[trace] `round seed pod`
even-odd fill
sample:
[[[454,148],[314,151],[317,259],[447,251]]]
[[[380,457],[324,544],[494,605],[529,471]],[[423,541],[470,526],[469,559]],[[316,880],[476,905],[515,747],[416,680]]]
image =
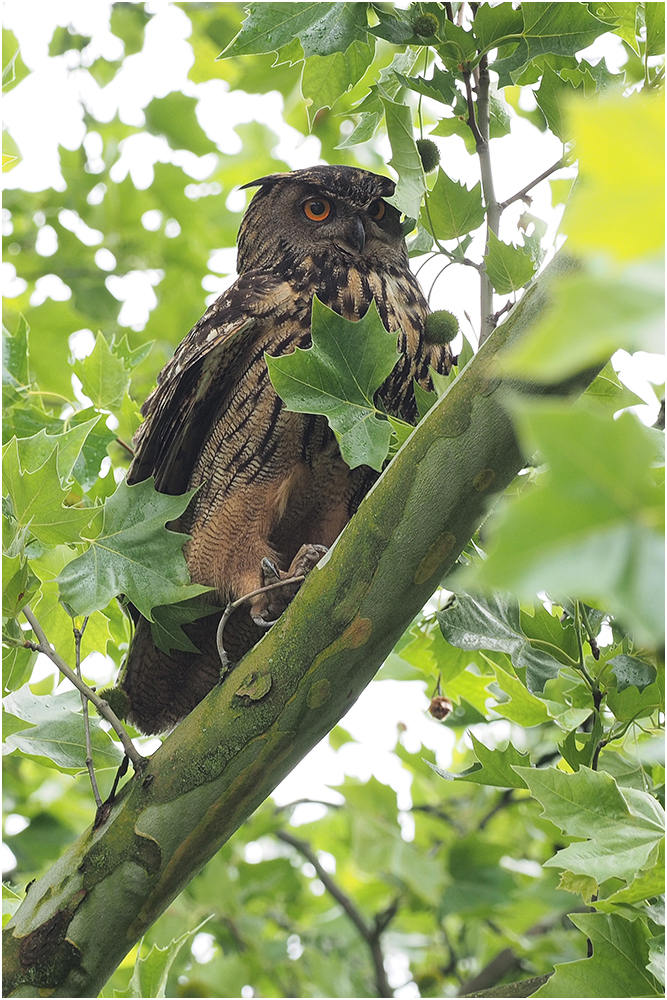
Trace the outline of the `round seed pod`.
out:
[[[129,710],[129,698],[125,691],[117,687],[109,687],[98,693],[100,698],[106,701],[112,710],[121,721],[124,720]]]
[[[451,701],[446,697],[442,695],[437,695],[432,698],[428,711],[434,718],[441,721],[447,718],[451,713],[453,709]]]
[[[422,163],[424,171],[428,173],[436,169],[440,161],[440,152],[436,144],[430,139],[418,139],[416,144]]]
[[[457,317],[447,310],[438,310],[428,315],[425,326],[425,339],[432,344],[443,344],[451,342],[456,336],[459,331],[459,323]]]
[[[416,35],[422,38],[426,38],[431,37],[437,34],[439,27],[438,17],[431,13],[418,14],[412,23],[413,29]]]

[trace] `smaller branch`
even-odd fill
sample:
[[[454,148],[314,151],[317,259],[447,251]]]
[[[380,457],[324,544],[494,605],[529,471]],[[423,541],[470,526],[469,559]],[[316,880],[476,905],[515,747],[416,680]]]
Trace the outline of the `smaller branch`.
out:
[[[398,908],[398,900],[394,901],[387,910],[376,916],[373,929],[369,926],[352,901],[340,888],[322,866],[309,844],[284,831],[276,831],[276,837],[299,851],[313,867],[327,890],[339,904],[369,946],[375,969],[377,990],[380,997],[391,998],[395,995],[389,985],[384,964],[380,941],[381,934],[395,914]]]
[[[80,691],[84,724],[86,747],[86,763],[97,809],[101,808],[102,802],[96,778],[92,756],[92,749],[90,729],[90,721],[88,709],[88,701],[86,695]],[[81,641],[89,619],[86,615],[80,630],[73,626],[73,631],[75,642],[75,667],[77,676],[82,680],[81,671]]]
[[[477,828],[480,830],[484,829],[493,816],[506,807],[514,804],[514,789],[512,788],[506,790],[494,806],[480,821]],[[475,987],[475,989],[480,989],[486,987]]]
[[[558,161],[544,171],[510,198],[500,202],[498,207],[501,213],[510,205],[516,201],[523,199],[531,189],[554,172],[566,165],[565,157],[561,157]]]
[[[465,85],[468,108],[468,116],[467,123],[471,130],[475,139],[478,148],[477,152],[485,144],[485,140],[481,132],[476,119],[475,108],[472,91],[471,74],[470,70],[463,73]]]
[[[108,721],[118,736],[128,757],[132,762],[135,769],[143,769],[148,761],[136,750],[129,735],[109,704],[84,683],[55,650],[51,646],[42,628],[27,604],[22,610],[25,617],[31,626],[39,641],[35,643],[27,640],[24,646],[47,655],[69,681],[94,704],[99,714]]]
[[[216,644],[221,663],[221,676],[229,670],[230,663],[229,658],[223,644],[223,635],[227,622],[233,611],[256,596],[294,583],[302,583],[305,579],[305,574],[285,579],[257,589],[227,604],[219,623],[216,635]]]
[[[116,437],[115,439],[118,445],[122,447],[132,457],[134,457],[134,449],[119,437]]]
[[[432,815],[442,820],[452,826],[459,834],[464,835],[466,831],[465,827],[459,823],[450,815],[439,807],[426,804],[421,805],[413,805],[410,811],[415,812],[422,812],[428,815]]]
[[[323,800],[307,798],[301,798],[280,806],[276,806],[275,812],[278,813],[292,809],[301,804],[309,804],[320,805],[335,809],[340,809],[342,804],[338,803],[334,803]]]
[[[447,19],[452,23],[454,22],[454,18],[453,9],[452,3],[449,2],[445,3],[445,8]]]

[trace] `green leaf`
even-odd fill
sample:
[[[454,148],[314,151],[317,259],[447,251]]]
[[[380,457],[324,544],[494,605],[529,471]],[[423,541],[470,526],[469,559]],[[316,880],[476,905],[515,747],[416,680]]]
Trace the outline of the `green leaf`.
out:
[[[307,109],[311,128],[317,111],[324,107],[333,107],[337,100],[357,83],[365,73],[373,57],[373,49],[365,43],[355,40],[344,53],[337,51],[325,56],[313,55],[306,59],[303,70],[301,86],[304,99],[311,102]]]
[[[608,661],[616,678],[617,684],[617,691],[620,693],[630,686],[636,687],[641,692],[656,680],[656,670],[654,666],[633,656],[621,654]]]
[[[143,957],[139,948],[128,990],[121,993],[116,992],[115,996],[125,996],[136,998],[158,998],[165,997],[168,976],[174,961],[183,945],[200,931],[212,917],[206,917],[199,925],[173,940],[164,948],[153,943],[148,954]]]
[[[584,395],[587,398],[594,399],[596,403],[614,413],[621,409],[641,403],[642,399],[620,381],[610,361],[587,389]]]
[[[29,385],[29,361],[28,340],[29,328],[24,316],[20,315],[14,335],[3,324],[2,331],[2,344],[3,362],[2,382],[3,386],[11,386],[19,388]]]
[[[403,87],[447,105],[452,103],[458,95],[454,76],[450,73],[441,70],[434,65],[431,80],[421,77],[408,77],[396,70],[395,76]]]
[[[494,712],[502,717],[528,728],[550,721],[550,717],[543,701],[534,696],[518,678],[499,665],[494,663],[496,670],[496,680],[501,690],[509,696],[509,701],[500,702],[491,706]]]
[[[520,9],[515,10],[511,3],[502,3],[492,7],[487,4],[481,5],[477,11],[472,26],[472,31],[479,44],[480,50],[487,51],[499,42],[508,40],[508,36],[520,35],[523,29],[523,17]]]
[[[442,118],[431,132],[430,136],[448,137],[456,135],[463,139],[467,152],[472,156],[476,150],[476,140],[467,122],[467,117],[456,113],[452,116],[447,116]]]
[[[25,472],[35,472],[45,464],[52,454],[57,448],[57,468],[60,479],[65,482],[71,478],[75,466],[87,439],[94,429],[107,418],[96,413],[92,419],[76,424],[62,434],[47,434],[45,428],[29,438],[23,438],[18,441],[18,450],[21,467]],[[98,463],[95,478],[100,469]]]
[[[542,54],[553,53],[560,55],[573,55],[591,44],[595,38],[609,30],[609,25],[593,16],[584,3],[566,7],[561,3],[550,3],[532,2],[521,7],[524,23],[517,45],[512,54],[492,64],[494,70],[500,75],[499,86],[503,87],[515,81],[525,65]]]
[[[381,418],[373,402],[374,394],[390,373],[397,360],[396,335],[386,332],[374,302],[359,322],[348,321],[325,306],[315,297],[313,304],[312,347],[305,350],[297,348],[293,354],[281,357],[265,356],[273,386],[290,411],[324,414],[337,438],[343,458],[351,468],[366,464],[379,471],[387,454],[391,430],[388,420]]]
[[[545,862],[545,866],[557,867],[594,878],[600,883],[613,876],[631,882],[637,871],[645,865],[652,851],[660,842],[664,834],[664,815],[657,801],[647,794],[633,789],[620,790],[611,775],[582,767],[577,773],[567,774],[555,768],[537,769],[520,767],[516,770],[526,782],[532,794],[543,806],[543,815],[570,836],[588,838],[582,842],[573,843]]]
[[[526,681],[529,692],[541,691],[547,679],[557,676],[562,662],[571,662],[569,655],[563,656],[562,648],[551,637],[545,641],[541,632],[533,644],[522,628],[519,605],[516,600],[499,592],[488,598],[462,593],[457,595],[455,603],[436,615],[445,639],[453,645],[466,650],[485,650],[502,652],[510,655],[515,668],[526,668]]]
[[[199,157],[211,152],[215,152],[217,148],[199,124],[195,112],[198,101],[195,97],[190,97],[178,92],[173,92],[162,98],[155,97],[145,108],[146,128],[152,134],[164,136],[173,150],[189,149]]]
[[[664,710],[664,684],[653,683],[640,692],[635,686],[629,686],[620,693],[612,687],[607,690],[607,705],[619,722],[645,718],[652,715],[658,710]]]
[[[73,609],[74,613],[86,615],[105,608],[113,598],[122,593],[130,600],[145,618],[152,621],[152,608],[158,605],[176,603],[205,592],[211,588],[192,584],[182,550],[189,536],[168,530],[164,525],[182,515],[192,496],[192,492],[179,496],[169,496],[155,492],[152,478],[129,487],[124,480],[105,504],[103,525],[98,536],[92,540],[87,551],[64,568],[59,575],[60,598]]]
[[[555,973],[533,996],[558,998],[582,996],[591,997],[651,997],[664,995],[655,978],[645,969],[649,958],[648,932],[642,921],[625,919],[617,914],[590,913],[586,914],[570,914],[569,918],[593,944],[593,957],[568,963],[556,964]]]
[[[154,644],[168,654],[175,650],[179,650],[196,653],[201,652],[189,638],[183,629],[183,625],[220,611],[219,607],[208,604],[196,597],[187,601],[175,604],[157,606],[152,609],[153,619],[151,630]]]
[[[559,745],[562,756],[574,771],[578,771],[582,767],[591,767],[598,745],[603,733],[603,725],[600,715],[596,712],[594,724],[590,733],[578,733],[576,728],[570,731],[565,738]],[[582,745],[578,745],[577,738]]]
[[[256,3],[250,5],[248,15],[240,31],[220,56],[225,58],[235,56],[276,51],[291,42],[294,37],[299,38],[306,57],[313,55],[326,55],[336,52],[343,52],[356,40],[366,41],[366,3]]]
[[[665,55],[665,13],[664,4],[651,2],[644,4],[645,17],[647,36],[647,56],[653,56]]]
[[[538,449],[550,468],[532,489],[526,490],[506,507],[490,535],[489,557],[466,576],[466,584],[493,589],[503,588],[527,597],[542,591],[595,599],[632,628],[639,641],[661,641],[664,608],[662,564],[663,540],[660,531],[663,516],[662,495],[648,474],[653,450],[647,431],[632,414],[623,414],[615,421],[583,409],[523,404],[515,409],[517,427],[525,455]]]
[[[426,189],[426,181],[422,162],[414,138],[412,122],[412,111],[407,105],[395,102],[383,97],[382,101],[385,111],[387,131],[392,150],[392,157],[389,163],[399,173],[395,194],[388,200],[407,216],[416,219],[419,215],[423,196]]]
[[[536,270],[532,257],[524,248],[508,245],[498,239],[494,232],[489,231],[489,248],[484,259],[486,272],[495,290],[500,294],[505,294],[520,289],[531,280]]]
[[[3,679],[3,690],[8,691],[15,691],[30,679],[38,654],[30,649],[6,645],[2,649],[3,659],[2,667]],[[18,641],[23,642],[27,636],[21,629],[16,619],[10,618],[3,626],[3,639],[5,636]]]
[[[664,843],[660,847],[660,858],[658,863],[638,873],[628,886],[615,892],[604,901],[606,905],[610,907],[619,904],[625,904],[630,905],[663,894],[665,883]]]
[[[30,728],[19,730],[7,736],[7,743],[42,764],[69,773],[85,770],[87,757],[83,717],[80,711],[81,701],[78,691],[70,691],[54,696],[36,696],[26,687],[5,697],[3,704],[8,713],[31,724]],[[93,751],[93,759],[96,769],[117,767],[122,759],[123,753],[93,717],[91,721],[91,739]]]
[[[84,393],[89,397],[94,407],[112,410],[120,406],[129,386],[130,376],[123,359],[114,352],[102,334],[98,332],[93,352],[81,361],[77,361],[74,367],[75,372],[81,380]]]
[[[95,510],[63,506],[63,502],[70,491],[61,487],[57,464],[57,448],[53,451],[45,463],[32,473],[21,468],[17,438],[13,438],[3,451],[3,486],[11,498],[19,530],[26,526],[34,536],[46,544],[57,544],[80,541],[80,532],[90,523]]]
[[[145,27],[151,16],[145,12],[141,6],[133,4],[114,4],[111,11],[110,26],[112,32],[124,42],[125,56],[137,53],[143,48]]]
[[[2,611],[3,617],[14,618],[18,615],[22,607],[29,602],[39,586],[39,581],[32,572],[27,561],[22,560],[20,556],[9,557],[3,553],[2,564],[3,592],[2,597]]]
[[[593,896],[597,896],[599,887],[597,881],[590,876],[582,875],[576,875],[568,871],[562,872],[558,888],[567,891],[580,894],[586,903],[590,905]]]
[[[539,89],[534,92],[536,101],[546,120],[548,127],[562,142],[569,142],[572,137],[566,115],[568,106],[572,98],[573,86],[561,78],[547,63],[544,68]]]
[[[526,784],[519,774],[514,770],[513,766],[529,763],[529,754],[518,751],[510,741],[505,749],[489,749],[475,737],[471,731],[470,736],[478,763],[473,764],[467,771],[456,773],[444,771],[432,765],[433,770],[446,779],[472,782],[478,784],[508,788],[527,788]]]
[[[479,228],[484,221],[485,211],[481,197],[481,184],[477,183],[471,190],[449,178],[440,167],[435,186],[427,197],[427,202],[420,221],[437,239],[444,240],[456,239]]]

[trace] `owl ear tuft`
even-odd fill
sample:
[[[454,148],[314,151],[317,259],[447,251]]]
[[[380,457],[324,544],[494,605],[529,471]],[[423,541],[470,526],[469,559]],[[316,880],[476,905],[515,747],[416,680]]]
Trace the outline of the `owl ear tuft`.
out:
[[[252,187],[256,187],[263,186],[270,187],[282,180],[292,176],[292,172],[281,172],[268,175],[252,181],[240,186],[238,190],[243,190]]]

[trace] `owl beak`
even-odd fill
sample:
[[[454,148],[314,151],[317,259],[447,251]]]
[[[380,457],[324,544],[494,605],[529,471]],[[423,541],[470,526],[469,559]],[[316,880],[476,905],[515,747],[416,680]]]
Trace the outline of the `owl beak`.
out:
[[[362,221],[359,216],[354,216],[350,223],[349,227],[346,234],[347,241],[350,246],[361,252],[365,249],[366,235]]]

